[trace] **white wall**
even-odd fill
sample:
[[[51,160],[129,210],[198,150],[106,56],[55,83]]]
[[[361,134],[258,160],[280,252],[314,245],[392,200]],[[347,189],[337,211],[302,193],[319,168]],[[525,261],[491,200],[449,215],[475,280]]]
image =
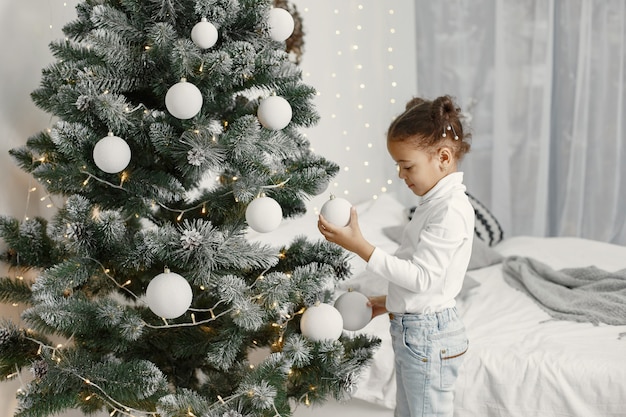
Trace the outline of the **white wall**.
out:
[[[305,53],[302,64],[305,81],[320,91],[316,103],[322,119],[318,125],[307,132],[315,151],[340,165],[343,169],[326,192],[311,201],[310,207],[315,210],[327,199],[330,192],[348,199],[355,204],[372,198],[397,186],[395,166],[386,153],[385,132],[392,117],[403,109],[405,102],[415,94],[416,84],[413,21],[413,0],[362,1],[296,0],[296,4],[304,19]],[[28,137],[52,125],[51,117],[34,106],[29,94],[39,86],[41,70],[53,60],[47,46],[50,41],[62,37],[61,27],[74,18],[77,0],[15,0],[0,2],[0,31],[3,61],[0,70],[0,176],[3,180],[0,189],[0,215],[10,215],[19,218],[38,216],[50,217],[55,209],[46,207],[50,200],[39,201],[45,194],[44,190],[28,191],[39,185],[16,166],[7,151],[24,144]],[[20,386],[20,380],[0,383],[0,417],[12,416],[15,405],[14,394]],[[18,319],[20,306],[0,305],[0,316]],[[15,273],[0,266],[0,276]],[[29,378],[26,371],[22,378]]]

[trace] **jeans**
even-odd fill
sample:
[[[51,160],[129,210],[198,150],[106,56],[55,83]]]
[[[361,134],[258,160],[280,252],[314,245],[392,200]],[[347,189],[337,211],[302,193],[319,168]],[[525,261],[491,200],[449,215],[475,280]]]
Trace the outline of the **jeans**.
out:
[[[391,322],[390,329],[395,357],[395,365],[397,388],[397,402],[394,417],[453,417],[454,386],[469,343],[466,334],[465,328],[457,313],[456,308],[450,308],[439,312],[428,314],[390,314]]]

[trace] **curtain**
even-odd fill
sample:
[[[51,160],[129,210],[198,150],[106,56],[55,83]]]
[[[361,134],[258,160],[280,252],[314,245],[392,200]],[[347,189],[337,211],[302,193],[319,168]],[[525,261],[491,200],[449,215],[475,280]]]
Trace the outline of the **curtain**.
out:
[[[472,150],[461,164],[469,191],[489,207],[501,224],[507,235],[574,236],[626,245],[626,154],[623,130],[625,89],[626,0],[491,0],[434,2],[418,0],[416,4],[416,22],[418,91],[420,95],[433,98],[443,94],[453,95],[467,116],[466,125],[472,134]]]

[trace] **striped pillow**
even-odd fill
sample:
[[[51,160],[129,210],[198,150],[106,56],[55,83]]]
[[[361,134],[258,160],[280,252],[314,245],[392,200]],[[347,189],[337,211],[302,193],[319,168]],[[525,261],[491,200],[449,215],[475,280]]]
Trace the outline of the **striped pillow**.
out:
[[[486,206],[473,196],[466,192],[473,207],[475,212],[475,233],[477,237],[484,241],[490,246],[492,246],[502,241],[504,234],[501,226],[493,214],[488,210]]]

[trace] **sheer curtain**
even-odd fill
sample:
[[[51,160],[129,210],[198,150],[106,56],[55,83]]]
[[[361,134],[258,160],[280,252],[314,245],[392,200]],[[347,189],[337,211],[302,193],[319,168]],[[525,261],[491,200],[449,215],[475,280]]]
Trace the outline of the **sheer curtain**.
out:
[[[416,7],[418,94],[431,97],[447,93],[455,96],[462,109],[468,113],[468,124],[473,135],[473,149],[463,162],[468,190],[490,207],[508,235],[575,236],[622,244],[626,244],[626,155],[623,127],[625,90],[626,0],[492,0],[432,2],[427,0],[417,0]]]

